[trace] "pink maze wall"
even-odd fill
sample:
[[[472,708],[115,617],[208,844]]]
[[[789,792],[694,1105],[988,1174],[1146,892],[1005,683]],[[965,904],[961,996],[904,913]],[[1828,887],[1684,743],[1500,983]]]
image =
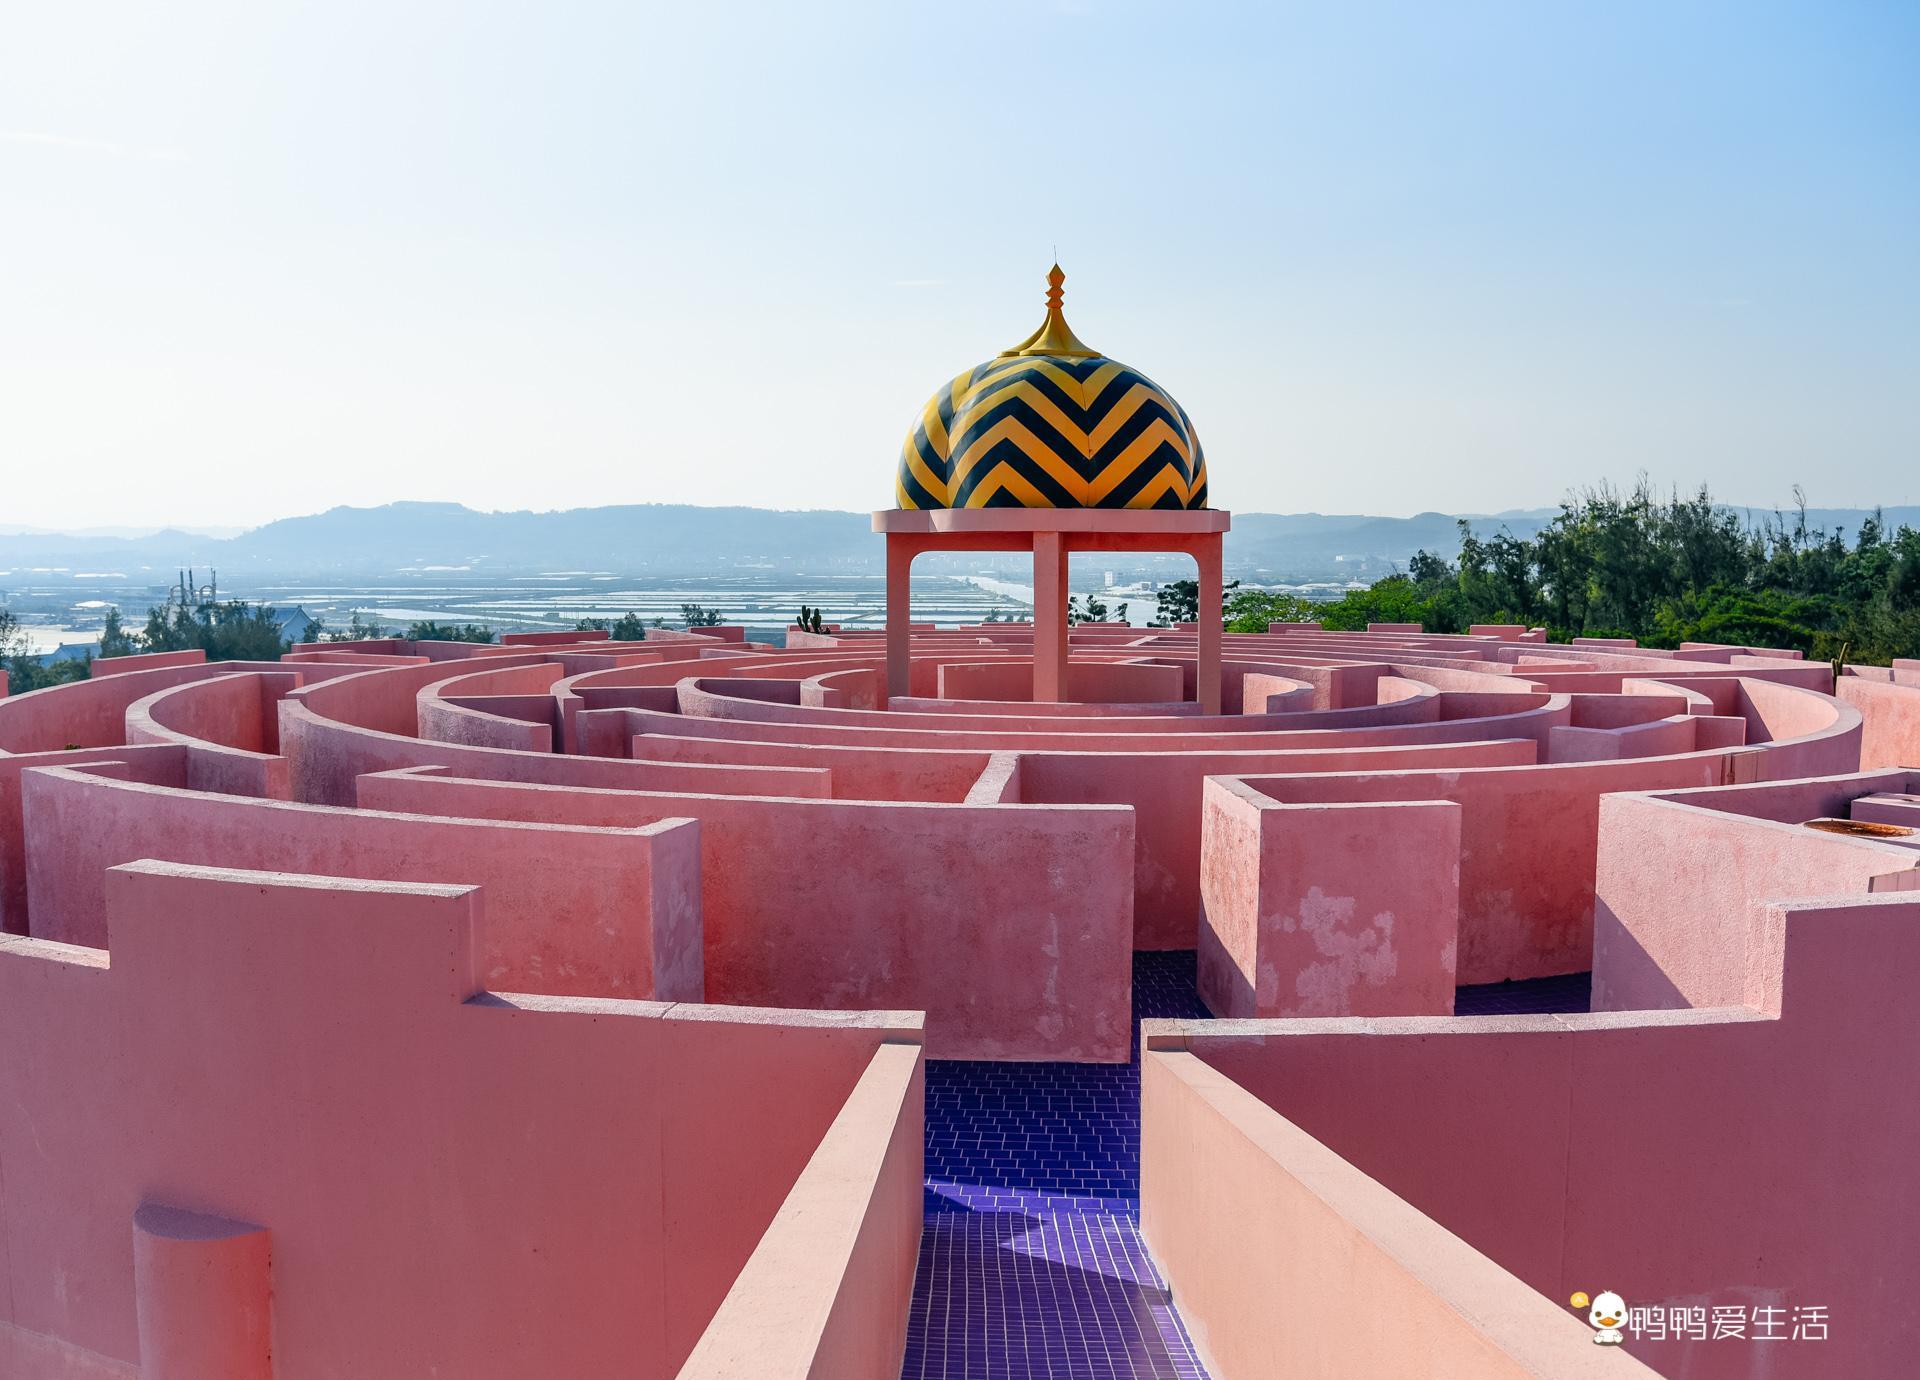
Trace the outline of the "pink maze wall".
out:
[[[1829,698],[1787,687],[1742,682],[1736,687],[1763,746],[1659,757],[1506,767],[1239,777],[1273,802],[1284,805],[1448,800],[1460,805],[1458,981],[1478,983],[1586,970],[1591,964],[1595,907],[1594,886],[1602,798],[1612,792],[1729,784],[1733,781],[1848,770],[1857,762],[1861,725],[1858,712]],[[1224,839],[1210,865],[1227,866],[1232,852]],[[1430,856],[1414,866],[1444,866],[1446,857]]]
[[[114,780],[86,770],[49,766],[25,772],[21,779],[29,912],[33,934],[63,942],[108,947],[105,870],[141,858],[364,878],[473,884],[486,888],[482,975],[489,984],[549,992],[700,1001],[703,992],[698,827],[680,820],[621,829],[435,818],[245,799]]]
[[[1034,1059],[1125,1059],[1131,949],[1199,946],[1207,996],[1227,1013],[1341,1012],[1342,1025],[1214,1028],[1206,1056],[1328,1145],[1555,1297],[1609,1275],[1653,1293],[1837,1285],[1827,1302],[1903,1321],[1906,1236],[1872,1229],[1913,1209],[1896,1153],[1915,1129],[1897,1081],[1916,1036],[1896,999],[1915,923],[1897,894],[1920,851],[1807,834],[1800,822],[1909,780],[1857,772],[1863,743],[1882,761],[1920,760],[1912,672],[1849,676],[1833,698],[1828,667],[1717,647],[1672,654],[1398,633],[1361,637],[1303,631],[1228,639],[1232,713],[951,701],[878,707],[874,638],[816,638],[788,653],[722,640],[342,647],[289,663],[143,665],[0,703],[0,924],[33,937],[0,941],[0,1202],[8,1239],[0,1372],[129,1376],[144,1308],[163,1356],[198,1245],[132,1226],[197,1212],[269,1232],[276,1355],[305,1374],[606,1373],[668,1374],[696,1354],[709,1371],[890,1374],[916,1237],[918,1017],[935,1055]],[[1592,966],[1600,1006],[1741,1002],[1742,1009],[1450,1025],[1353,1013],[1449,1009],[1454,984]],[[1207,1259],[1208,1210],[1245,1236],[1232,1199],[1281,1182],[1193,1119],[1189,1241]],[[1159,683],[1190,682],[1194,635],[1093,629],[1074,644],[1088,665],[1140,662]],[[948,666],[1013,664],[1020,633],[916,635],[912,687],[924,701]],[[1751,1157],[1770,1222],[1674,1166]],[[777,1324],[800,1276],[806,1318],[881,1319],[878,1330]],[[1778,1242],[1779,1279],[1743,1283],[1735,1264]],[[1869,1374],[1888,1359],[1863,1339],[1835,1373]],[[1321,1244],[1360,1241],[1320,1199]],[[811,1263],[830,1219],[834,1265]]]
[[[1920,785],[1913,772],[1892,770],[1764,785],[1612,796],[1601,801],[1602,829],[1597,863],[1593,1006],[1594,1010],[1661,1009],[1734,1005],[1757,1000],[1753,979],[1774,960],[1762,916],[1763,903],[1774,898],[1920,891],[1920,848],[1808,830],[1802,822],[1823,817],[1849,818],[1856,798],[1879,793],[1908,793]]]
[[[125,737],[131,744],[178,743],[186,753],[186,786],[195,790],[279,799],[291,796],[291,780],[286,759],[278,755],[277,701],[302,683],[299,673],[248,672],[215,677],[159,690],[127,707],[125,714]]]
[[[1761,979],[1763,1006],[1638,1016],[1628,1013],[1450,1021],[1428,1018],[1277,1022],[1213,1034],[1188,1025],[1184,1046],[1291,1123],[1552,1299],[1607,1287],[1642,1305],[1827,1307],[1833,1323],[1828,1341],[1779,1358],[1780,1375],[1906,1375],[1920,1306],[1908,1283],[1920,1268],[1920,1240],[1887,1224],[1913,1220],[1920,1201],[1909,1158],[1920,1133],[1920,1106],[1906,1093],[1920,1019],[1907,991],[1920,956],[1920,897],[1894,896],[1776,902],[1763,911],[1779,938]],[[1635,1341],[1629,1347],[1661,1373],[1713,1380],[1751,1380],[1757,1343],[1687,1344]],[[1180,1232],[1228,1243],[1246,1230],[1239,1214],[1196,1221],[1193,1195],[1158,1192],[1149,1173],[1142,1206],[1150,1241]],[[1172,1287],[1191,1310],[1208,1274],[1170,1269]],[[1218,1204],[1255,1184],[1214,1183]],[[1328,1252],[1317,1266],[1336,1271],[1345,1254]],[[1157,1138],[1150,1101],[1145,1143]],[[1252,1314],[1221,1326],[1255,1327]]]
[[[28,934],[28,858],[22,810],[22,777],[36,767],[86,767],[97,774],[173,787],[185,787],[187,750],[178,744],[134,747],[108,747],[61,752],[0,755],[0,932]]]
[[[938,1058],[1126,1060],[1129,1040],[1132,821],[1126,811],[1098,806],[1056,808],[897,804],[693,796],[558,788],[456,779],[410,771],[369,775],[359,782],[363,809],[625,828],[668,817],[697,819],[703,862],[702,902],[707,1000],[754,1005],[903,1006],[928,1011],[929,1049]]]
[[[200,812],[270,839],[297,815],[251,816],[206,789],[336,807],[338,843],[303,843],[301,857],[354,851],[359,778],[422,764],[465,778],[546,787],[511,806],[533,822],[601,808],[600,792],[630,793],[620,818],[672,819],[678,798],[703,822],[707,981],[736,999],[788,1001],[812,983],[832,1001],[861,1002],[903,941],[892,929],[899,914],[947,916],[994,876],[1050,867],[1051,889],[1010,886],[1008,902],[1039,895],[1042,928],[1008,919],[1008,943],[1042,944],[1052,922],[1089,935],[1117,875],[1111,834],[1083,839],[1085,805],[1119,805],[1131,821],[1131,941],[1136,948],[1186,947],[1201,943],[1203,784],[1212,775],[1244,778],[1280,806],[1448,799],[1460,807],[1458,976],[1463,982],[1573,970],[1586,966],[1600,794],[1851,767],[1861,723],[1855,710],[1790,686],[1728,675],[1737,660],[1762,676],[1817,677],[1824,668],[1704,648],[1681,656],[1537,649],[1495,639],[1369,638],[1303,632],[1231,639],[1234,664],[1304,678],[1328,709],[1214,717],[997,705],[978,713],[953,704],[896,712],[805,705],[805,688],[871,679],[878,660],[852,642],[780,654],[705,639],[647,644],[648,661],[618,663],[641,652],[606,642],[422,650],[440,660],[384,665],[307,661],[268,722],[248,707],[269,683],[210,666],[161,667],[65,688],[84,737],[154,736],[185,746],[190,794],[112,810],[126,846],[139,846],[134,816],[187,813],[170,847],[190,852]],[[604,936],[575,957],[536,936],[592,934],[592,922],[533,920],[530,888],[508,917],[529,932],[501,942],[506,968],[575,990],[604,978],[634,982],[652,967]],[[1052,1024],[1018,1032],[1011,1002],[963,1032],[932,1025],[935,1044],[1002,1052],[1057,1039]],[[43,694],[0,705],[0,735],[22,742],[68,741],[58,699]],[[1192,636],[1106,631],[1095,638],[1104,656],[1181,660]],[[981,655],[977,636],[933,634],[914,674],[925,681]],[[1541,665],[1565,675],[1606,675],[1631,694],[1549,696],[1526,679]],[[46,926],[84,925],[91,892],[46,884]],[[846,936],[838,950],[764,918],[801,903],[819,932]],[[91,868],[108,853],[49,839],[46,869]],[[963,806],[978,857],[946,838],[939,809]],[[1112,1053],[1101,1019],[1079,1025],[1065,1048]],[[1734,750],[1632,756],[1694,740],[1708,726]],[[848,821],[822,836],[788,832],[787,819]],[[1451,844],[1400,840],[1401,851],[1448,853]],[[982,795],[987,763],[1017,754]],[[610,903],[584,898],[569,906],[591,917]],[[620,700],[681,710],[590,708]],[[607,669],[565,674],[584,657],[598,657]],[[994,632],[995,645],[1019,654],[1018,635]],[[435,876],[438,864],[417,858],[408,876]],[[1584,764],[1554,761],[1556,749],[1597,759]],[[344,653],[395,658],[386,644]],[[922,1000],[910,982],[887,1001]],[[1472,688],[1435,691],[1420,676]],[[573,895],[585,882],[543,881]],[[441,820],[453,839],[477,835]],[[834,803],[808,815],[798,802]]]
[[[144,863],[113,872],[106,885],[113,953],[18,938],[0,940],[0,1156],[7,1288],[0,1289],[0,1360],[28,1358],[8,1374],[130,1377],[138,1359],[132,1217],[144,1200],[263,1226],[271,1238],[273,1354],[280,1374],[387,1376],[627,1375],[669,1380],[686,1358],[884,1041],[918,1042],[916,1017],[728,1011],[601,999],[530,998],[485,991],[471,935],[485,923],[472,888],[350,882]],[[849,1276],[874,1310],[898,1308],[903,1285],[861,1268]],[[885,1253],[913,1253],[918,1217],[893,1224]],[[894,1174],[918,1192],[918,1133],[909,1129],[912,1158]],[[867,1134],[892,1143],[890,1123]]]

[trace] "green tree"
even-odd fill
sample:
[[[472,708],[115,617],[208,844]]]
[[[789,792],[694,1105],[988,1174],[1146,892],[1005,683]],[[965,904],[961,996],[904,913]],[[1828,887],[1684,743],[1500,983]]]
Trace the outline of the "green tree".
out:
[[[125,631],[118,606],[109,607],[103,620],[100,644],[99,655],[104,658],[132,655],[137,651],[134,637]]]
[[[1198,618],[1198,606],[1199,588],[1197,580],[1180,580],[1166,583],[1158,590],[1156,616],[1152,626],[1171,626],[1183,622],[1196,622]],[[1229,603],[1241,581],[1235,580],[1226,583],[1223,588],[1223,596]]]
[[[1442,614],[1434,597],[1424,597],[1420,589],[1408,575],[1397,574],[1386,578],[1365,589],[1348,591],[1342,599],[1315,606],[1314,615],[1327,630],[1364,631],[1369,623],[1418,623],[1430,631],[1458,631],[1455,627],[1435,625],[1450,623],[1451,616]]]
[[[682,621],[690,628],[720,626],[724,620],[723,614],[717,609],[712,609],[698,603],[681,603],[680,608]]]
[[[1095,594],[1089,594],[1083,597],[1078,595],[1069,595],[1067,618],[1069,626],[1085,623],[1106,622],[1109,612],[1107,604]]]
[[[145,627],[138,639],[143,652],[203,650],[208,661],[245,660],[277,661],[291,646],[280,630],[276,610],[270,606],[234,600],[188,607],[176,602],[150,607]]]
[[[416,641],[449,641],[485,644],[494,643],[495,637],[493,630],[477,624],[445,624],[431,620],[411,622],[403,635],[406,639]]]
[[[575,623],[575,631],[607,631],[611,641],[638,641],[644,638],[646,623],[636,612],[630,611],[611,621],[604,618],[582,618]],[[660,621],[655,619],[655,626],[660,626]]]
[[[0,608],[0,669],[6,672],[9,693],[15,695],[87,678],[90,674],[92,656],[46,663],[33,648],[32,639],[11,610]]]
[[[1312,621],[1318,617],[1316,606],[1310,601],[1288,592],[1241,588],[1227,598],[1225,612],[1225,631],[1240,633],[1264,633],[1270,623]]]
[[[1800,648],[1810,656],[1877,662],[1920,655],[1920,534],[1905,526],[1890,532],[1877,512],[1864,520],[1850,543],[1844,532],[1816,527],[1798,488],[1793,511],[1750,520],[1716,503],[1707,489],[1660,497],[1643,478],[1625,493],[1603,485],[1571,494],[1556,517],[1529,540],[1504,529],[1486,536],[1462,521],[1457,560],[1421,551],[1404,577],[1393,577],[1318,610],[1329,628],[1358,628],[1370,621],[1417,621],[1433,632],[1460,631],[1474,623],[1541,623],[1556,641],[1578,636],[1631,636],[1660,647],[1691,641]]]
[[[308,641],[319,640],[322,635],[328,642],[350,642],[385,639],[391,635],[388,629],[375,620],[363,617],[359,610],[353,610],[349,624],[344,630],[330,631],[322,629],[320,633],[310,634]]]

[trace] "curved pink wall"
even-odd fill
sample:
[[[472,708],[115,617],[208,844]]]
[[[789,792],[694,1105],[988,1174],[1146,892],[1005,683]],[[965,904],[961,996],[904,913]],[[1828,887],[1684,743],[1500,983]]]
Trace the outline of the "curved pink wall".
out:
[[[680,821],[613,829],[386,814],[208,794],[110,779],[84,770],[48,766],[24,772],[21,782],[29,912],[36,937],[107,948],[105,879],[108,868],[146,858],[355,878],[464,883],[487,888],[482,976],[488,983],[557,994],[616,995],[692,1001],[702,1000],[701,883],[697,825]]]
[[[176,743],[185,750],[187,767],[184,785],[190,789],[274,799],[290,798],[291,786],[286,760],[278,755],[277,701],[301,683],[299,672],[246,672],[212,677],[155,692],[127,707],[125,737],[129,744]]]

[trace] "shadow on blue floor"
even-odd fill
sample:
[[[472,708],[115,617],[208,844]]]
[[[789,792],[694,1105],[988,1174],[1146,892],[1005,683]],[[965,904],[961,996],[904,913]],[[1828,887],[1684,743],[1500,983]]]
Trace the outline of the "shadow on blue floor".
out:
[[[1206,1380],[1204,1372],[1138,1231],[1139,1109],[1138,1020],[1149,1017],[1206,1017],[1194,991],[1194,954],[1135,954],[1133,991],[1134,1057],[1127,1065],[929,1061],[926,1067],[926,1216],[902,1377],[910,1380]]]
[[[1148,1018],[1206,1019],[1209,1014],[1195,993],[1195,954],[1187,952],[1136,953],[1133,970],[1134,1057],[1125,1065],[930,1060],[926,1065],[926,1214],[902,1380],[1206,1380],[1204,1371],[1139,1233],[1139,1021]],[[1587,1010],[1590,977],[1577,975],[1457,989],[1456,1014],[1517,1014]]]

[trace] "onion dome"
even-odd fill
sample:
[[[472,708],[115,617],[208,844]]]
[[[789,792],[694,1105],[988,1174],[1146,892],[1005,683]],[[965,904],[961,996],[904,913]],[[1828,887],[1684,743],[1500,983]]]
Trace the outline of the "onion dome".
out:
[[[933,395],[903,446],[895,490],[900,509],[1013,507],[1205,509],[1208,483],[1202,450],[1190,420],[1178,403],[1148,377],[1085,346],[1065,323],[1061,305],[1064,274],[1056,263],[1048,274],[1047,313],[1041,327],[1017,346],[959,375]]]

